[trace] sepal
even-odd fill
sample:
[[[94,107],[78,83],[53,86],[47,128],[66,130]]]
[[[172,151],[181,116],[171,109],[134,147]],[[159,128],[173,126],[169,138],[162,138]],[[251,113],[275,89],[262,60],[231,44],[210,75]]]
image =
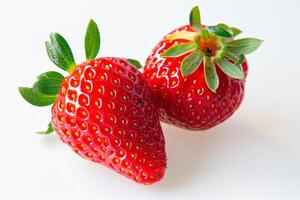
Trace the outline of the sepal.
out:
[[[215,64],[211,62],[211,60],[209,58],[205,57],[204,60],[204,74],[206,83],[209,89],[215,93],[219,85],[219,78],[217,74]]]
[[[171,57],[175,58],[181,56],[198,48],[198,45],[195,43],[187,43],[185,44],[181,44],[175,45],[171,47],[165,51],[160,54],[161,57]]]
[[[216,62],[216,63],[223,72],[227,75],[232,78],[239,79],[244,79],[244,75],[243,68],[239,65],[241,64],[234,64],[225,59],[221,60]]]
[[[60,34],[56,33],[51,33],[50,36],[50,40],[51,42],[46,41],[46,47],[47,53],[51,61],[60,68],[68,72],[72,72],[72,71],[76,66],[71,49],[67,42]]]
[[[35,132],[42,135],[48,135],[54,132],[54,131],[51,121],[48,125],[48,126],[47,130],[43,131],[41,131]]]
[[[57,72],[51,71],[43,73],[37,77],[37,81],[34,83],[33,87],[20,87],[18,88],[21,95],[26,101],[33,105],[38,106],[47,106],[52,104],[56,101],[59,91],[60,85],[64,78],[64,76]]]
[[[187,76],[191,74],[198,68],[202,61],[203,57],[203,55],[200,50],[196,50],[190,55],[183,59],[181,66],[181,72],[183,76]]]
[[[36,91],[32,88],[26,87],[19,87],[18,89],[22,97],[29,103],[33,105],[41,107],[42,106],[47,106],[53,104],[57,98],[57,95],[46,95]]]
[[[64,76],[57,72],[53,71],[48,71],[50,72],[46,72],[38,76],[37,79],[38,79],[33,86],[33,88],[34,90],[43,94],[50,95],[57,95],[59,92],[60,85],[64,78]]]
[[[233,33],[233,37],[235,37],[243,32],[239,29],[235,27],[231,27],[232,33]]]
[[[213,33],[218,36],[220,36],[226,38],[232,38],[233,36],[233,30],[232,32],[231,28],[224,24],[217,24],[219,25],[209,26],[208,25],[208,29]]]
[[[138,69],[141,69],[142,67],[141,63],[137,60],[135,59],[126,58],[125,60],[127,60],[127,62],[134,66]]]
[[[253,38],[242,38],[244,39],[239,39],[226,42],[225,44],[228,51],[232,53],[239,54],[249,54],[255,51],[261,45],[263,41],[259,39]]]
[[[200,10],[198,6],[194,6],[196,7],[192,8],[192,10],[191,10],[189,18],[190,24],[196,31],[200,31],[201,29],[201,19]]]
[[[96,57],[99,51],[101,42],[100,33],[97,24],[91,19],[89,22],[86,32],[85,39],[85,49],[86,59],[87,61],[92,60]]]

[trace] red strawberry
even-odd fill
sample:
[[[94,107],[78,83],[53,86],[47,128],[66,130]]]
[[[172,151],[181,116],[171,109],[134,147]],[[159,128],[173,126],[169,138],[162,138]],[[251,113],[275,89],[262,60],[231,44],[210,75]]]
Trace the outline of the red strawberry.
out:
[[[244,82],[247,71],[247,65],[244,55],[252,52],[258,48],[262,41],[254,38],[248,38],[235,40],[234,37],[241,32],[239,29],[222,24],[211,26],[205,26],[201,25],[200,12],[198,7],[194,7],[190,15],[190,24],[179,28],[166,35],[163,40],[157,44],[148,58],[144,67],[144,76],[154,93],[156,105],[159,110],[159,116],[162,121],[184,128],[194,130],[204,130],[214,126],[222,122],[232,115],[239,106],[244,96]]]
[[[150,89],[140,72],[129,62],[137,64],[135,60],[107,57],[95,59],[100,45],[100,35],[96,24],[91,20],[88,27],[85,42],[86,55],[87,61],[79,65],[75,64],[71,50],[63,37],[56,33],[50,35],[51,41],[46,43],[47,51],[50,58],[56,65],[70,73],[66,78],[56,72],[49,72],[42,74],[32,88],[19,88],[21,94],[28,102],[38,106],[45,106],[54,103],[52,107],[52,120],[46,133],[50,133],[54,129],[58,134],[61,140],[72,148],[77,154],[86,159],[102,164],[139,183],[150,184],[160,180],[164,176],[166,164],[165,142]]]

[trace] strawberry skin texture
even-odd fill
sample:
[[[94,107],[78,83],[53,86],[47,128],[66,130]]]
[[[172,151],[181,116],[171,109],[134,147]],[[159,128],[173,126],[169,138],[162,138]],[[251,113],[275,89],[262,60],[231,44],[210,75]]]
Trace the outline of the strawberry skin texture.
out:
[[[183,77],[180,70],[180,65],[182,61],[189,53],[176,58],[163,58],[158,55],[179,42],[185,43],[189,42],[181,39],[171,40],[167,40],[165,36],[154,48],[151,54],[147,59],[144,68],[143,76],[147,81],[154,95],[156,105],[159,110],[159,117],[161,121],[187,129],[192,130],[205,130],[217,125],[225,120],[233,114],[238,108],[243,100],[245,84],[243,80],[234,79],[227,76],[217,67],[217,73],[219,77],[220,85],[215,93],[208,88],[204,78],[203,61],[193,74]],[[190,25],[186,25],[175,30],[168,34],[183,30],[195,32],[193,28]],[[242,65],[246,77],[248,68],[246,61]]]
[[[52,121],[53,127],[58,134],[61,140],[72,148],[77,154],[86,159],[102,164],[139,183],[146,184],[151,184],[160,180],[164,176],[166,165],[165,143],[164,138],[159,122],[158,114],[154,104],[153,98],[149,87],[139,71],[133,66],[123,59],[107,57],[108,58],[100,58],[78,65],[74,71],[62,81],[57,101],[52,105]]]

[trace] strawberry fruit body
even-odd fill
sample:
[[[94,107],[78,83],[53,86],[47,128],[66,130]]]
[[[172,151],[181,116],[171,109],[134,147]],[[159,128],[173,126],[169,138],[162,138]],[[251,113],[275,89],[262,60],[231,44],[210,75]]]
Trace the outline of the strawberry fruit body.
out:
[[[222,24],[211,26],[207,26],[201,25],[200,11],[198,7],[194,7],[191,12],[190,17],[190,25],[186,25],[175,30],[166,35],[154,48],[151,54],[147,59],[144,68],[144,76],[153,91],[156,105],[159,110],[159,116],[161,121],[187,129],[194,130],[204,130],[212,127],[222,122],[232,115],[240,105],[244,96],[245,84],[245,80],[248,70],[248,66],[244,55],[252,52],[258,48],[262,41],[254,38],[234,39],[241,31],[239,29]]]
[[[29,102],[38,106],[52,105],[52,120],[46,133],[50,133],[54,129],[58,134],[61,140],[68,145],[80,156],[91,161],[102,164],[139,183],[146,184],[151,184],[158,181],[164,176],[166,165],[165,143],[151,91],[142,75],[132,63],[137,64],[135,60],[110,57],[95,58],[98,52],[100,44],[100,37],[97,25],[91,20],[88,27],[85,40],[85,45],[87,61],[79,65],[75,64],[71,51],[66,41],[57,33],[50,35],[51,42],[47,42],[46,46],[49,57],[59,67],[70,73],[66,78],[56,72],[49,72],[42,74],[32,88],[19,88],[21,95]]]

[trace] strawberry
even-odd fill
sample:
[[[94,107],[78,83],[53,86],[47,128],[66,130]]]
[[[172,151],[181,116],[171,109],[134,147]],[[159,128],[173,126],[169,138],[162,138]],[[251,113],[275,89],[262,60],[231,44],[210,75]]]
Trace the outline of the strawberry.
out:
[[[53,63],[70,74],[64,78],[60,73],[51,71],[41,74],[32,88],[19,87],[20,94],[30,103],[37,106],[45,106],[53,104],[52,109],[52,120],[47,131],[42,133],[48,134],[55,130],[61,140],[80,156],[91,161],[102,164],[139,183],[150,184],[157,182],[164,176],[166,164],[165,142],[158,116],[150,89],[142,75],[134,65],[141,67],[136,60],[110,57],[95,58],[99,50],[100,44],[100,36],[98,28],[95,22],[91,20],[88,27],[85,39],[86,62],[76,65],[70,48],[65,39],[57,33],[50,35],[51,42],[46,42],[46,48],[49,56]]]
[[[213,26],[205,26],[201,24],[200,12],[197,6],[192,9],[190,16],[190,25],[183,26],[167,34],[154,48],[151,55],[147,59],[144,69],[144,76],[151,88],[155,97],[155,103],[159,110],[159,116],[161,121],[187,129],[194,130],[204,130],[212,127],[222,122],[232,115],[240,105],[244,96],[245,79],[247,74],[248,67],[245,59],[245,55],[253,52],[259,47],[262,41],[254,38],[234,39],[241,31],[238,29],[221,23]]]

